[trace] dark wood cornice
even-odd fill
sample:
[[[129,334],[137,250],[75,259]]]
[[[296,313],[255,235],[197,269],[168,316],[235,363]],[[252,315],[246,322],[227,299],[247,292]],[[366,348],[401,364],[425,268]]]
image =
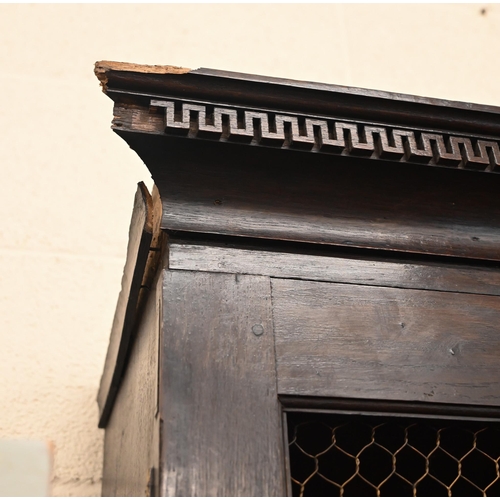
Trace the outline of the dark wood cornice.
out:
[[[160,204],[157,193],[155,190],[152,198],[143,182],[139,182],[135,198],[129,232],[129,238],[126,261],[122,278],[122,287],[119,295],[112,326],[109,344],[97,399],[99,410],[99,427],[103,428],[107,425],[124,372],[127,361],[145,303],[148,292],[153,282],[154,275],[157,270],[163,242],[163,236],[159,228],[159,220],[158,208]]]
[[[163,210],[160,228],[166,230],[279,240],[494,261],[500,260],[500,175],[500,108],[374,91],[201,69],[192,71],[170,66],[141,66],[107,62],[96,64],[96,72],[107,95],[115,101],[113,129],[137,152],[151,172],[160,192]]]
[[[500,107],[460,102],[329,84],[314,83],[201,68],[194,70],[172,66],[151,66],[103,61],[96,63],[95,71],[103,86],[105,92],[114,100],[119,100],[123,93],[137,96],[176,97],[190,98],[236,105],[266,108],[295,113],[329,115],[341,118],[360,118],[377,122],[385,122],[403,126],[413,126],[452,131],[459,131],[481,135],[500,135]]]

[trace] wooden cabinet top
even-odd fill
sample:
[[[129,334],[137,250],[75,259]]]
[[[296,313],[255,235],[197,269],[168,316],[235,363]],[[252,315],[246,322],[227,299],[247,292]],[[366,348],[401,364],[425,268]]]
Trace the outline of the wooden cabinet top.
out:
[[[96,73],[106,94],[115,101],[113,128],[147,164],[163,200],[161,228],[167,230],[327,245],[338,247],[496,261],[500,260],[500,176],[500,108],[346,87],[264,77],[206,69],[190,70],[168,66],[143,66],[121,63],[97,62]]]

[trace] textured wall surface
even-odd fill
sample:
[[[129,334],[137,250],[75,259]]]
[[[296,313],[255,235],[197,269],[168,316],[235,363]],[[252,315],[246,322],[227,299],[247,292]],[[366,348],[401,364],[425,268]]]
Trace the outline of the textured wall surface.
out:
[[[0,438],[33,438],[52,441],[56,447],[52,491],[54,495],[85,496],[100,495],[103,431],[97,429],[96,395],[124,264],[130,216],[137,181],[143,180],[151,187],[150,174],[137,156],[110,129],[113,102],[103,95],[93,74],[94,61],[103,59],[148,64],[170,64],[193,68],[204,67],[339,84],[489,104],[500,105],[498,51],[500,44],[500,5],[362,5],[356,4],[154,5],[5,5],[0,5],[0,165],[2,176],[0,187],[0,366],[2,382],[0,386]]]

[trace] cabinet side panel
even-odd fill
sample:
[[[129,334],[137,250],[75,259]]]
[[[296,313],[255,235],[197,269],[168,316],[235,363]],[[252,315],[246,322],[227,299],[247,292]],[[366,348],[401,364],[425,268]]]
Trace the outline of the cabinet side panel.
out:
[[[103,481],[102,496],[149,496],[154,488],[155,476],[158,465],[158,452],[157,433],[155,416],[157,408],[158,350],[159,320],[161,295],[153,289],[149,295],[121,385],[105,433]],[[155,472],[150,472],[154,468]]]
[[[272,281],[279,395],[288,395],[371,399],[471,405],[500,406],[500,370],[498,360],[500,356],[500,297],[469,294],[276,279]]]
[[[286,495],[281,410],[276,391],[275,360],[269,277],[179,271],[165,272],[161,350],[162,365],[161,398],[160,405],[162,417],[161,466],[162,472],[160,490],[161,496],[281,496]]]

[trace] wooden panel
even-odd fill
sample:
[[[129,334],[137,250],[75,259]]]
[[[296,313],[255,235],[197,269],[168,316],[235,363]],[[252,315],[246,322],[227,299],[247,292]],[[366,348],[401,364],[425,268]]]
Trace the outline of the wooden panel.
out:
[[[492,260],[500,260],[500,207],[498,203],[500,176],[467,171],[394,163],[341,156],[316,155],[288,150],[277,150],[247,146],[243,154],[241,145],[199,141],[196,146],[189,138],[175,138],[119,131],[119,133],[141,157],[151,171],[160,192],[163,206],[162,229],[292,241],[384,250]]]
[[[293,395],[470,404],[500,406],[500,297],[438,292],[275,279],[272,283],[279,394]]]
[[[156,288],[148,296],[146,305],[114,406],[106,427],[105,439],[102,496],[149,496],[154,489],[155,473],[151,474],[151,468],[158,472],[159,452],[157,411],[158,355],[160,306],[162,283],[158,278]]]
[[[488,173],[500,171],[500,151],[497,139],[482,137],[471,137],[460,134],[455,135],[390,126],[349,122],[325,116],[281,114],[279,110],[260,110],[230,107],[224,105],[212,106],[202,103],[169,98],[165,100],[152,99],[149,108],[135,104],[121,103],[114,106],[113,130],[187,136],[191,139],[241,143],[261,147],[283,148],[293,150],[307,151],[315,155],[331,154],[355,157],[362,156],[371,160],[389,160],[404,163],[414,163],[437,167],[457,168]],[[334,130],[336,138],[332,138],[330,131]],[[245,119],[238,120],[238,114]]]
[[[160,490],[161,496],[282,496],[286,495],[281,411],[276,392],[275,361],[269,278],[251,276],[175,271],[165,273],[163,315],[161,417],[163,421],[162,434],[161,465],[162,473]]]
[[[115,399],[122,375],[131,337],[137,317],[137,311],[142,281],[148,258],[152,236],[152,204],[151,197],[145,185],[141,182],[138,186],[134,202],[134,206],[130,226],[126,260],[122,280],[122,286],[115,312],[104,368],[101,380],[97,399],[99,407],[99,427],[105,427]]]
[[[471,293],[500,295],[500,269],[486,267],[429,263],[401,263],[377,260],[368,260],[321,255],[303,254],[275,251],[255,250],[171,241],[169,245],[169,269],[176,269],[248,274],[335,282],[445,291],[459,291]]]

